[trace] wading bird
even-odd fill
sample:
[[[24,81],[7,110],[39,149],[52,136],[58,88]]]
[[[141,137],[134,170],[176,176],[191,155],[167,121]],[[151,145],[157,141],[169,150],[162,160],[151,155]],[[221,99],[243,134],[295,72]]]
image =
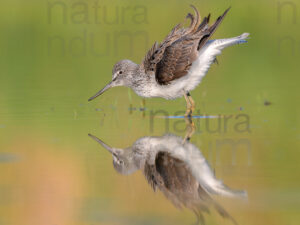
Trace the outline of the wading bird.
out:
[[[189,14],[185,17],[191,21],[189,27],[183,27],[183,24],[177,24],[161,43],[155,42],[151,49],[146,54],[141,64],[137,64],[129,60],[121,60],[114,65],[112,73],[112,81],[108,83],[105,87],[89,99],[89,102],[110,88],[118,86],[126,86],[131,88],[140,96],[145,98],[160,97],[167,99],[173,99],[184,96],[187,104],[186,116],[191,117],[192,113],[195,108],[195,105],[190,93],[201,81],[210,67],[212,63],[216,61],[216,56],[219,55],[224,48],[235,44],[244,43],[249,34],[244,32],[241,36],[225,39],[209,40],[226,15],[229,10],[228,8],[211,26],[209,24],[210,14],[201,21],[198,10],[192,5],[190,6],[194,9],[195,15]]]
[[[217,179],[209,164],[197,147],[189,142],[183,142],[183,138],[170,134],[159,137],[143,137],[139,139],[130,147],[124,149],[114,148],[109,146],[93,135],[88,134],[113,155],[113,166],[117,172],[124,175],[129,175],[141,169],[146,179],[154,191],[159,190],[164,194],[167,199],[173,203],[177,208],[181,208],[185,207],[193,211],[196,215],[199,223],[204,224],[204,217],[201,212],[209,212],[209,208],[212,207],[223,217],[229,219],[236,225],[235,221],[226,210],[213,199],[211,195],[217,195],[231,197],[247,197],[246,191],[233,190],[226,186],[222,181]]]

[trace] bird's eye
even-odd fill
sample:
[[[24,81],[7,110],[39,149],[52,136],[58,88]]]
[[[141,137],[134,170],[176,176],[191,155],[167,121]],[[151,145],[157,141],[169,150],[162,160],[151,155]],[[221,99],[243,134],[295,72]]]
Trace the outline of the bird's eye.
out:
[[[119,164],[122,165],[124,164],[124,161],[120,160],[119,159]]]
[[[124,71],[119,71],[119,74],[122,74],[123,72]]]

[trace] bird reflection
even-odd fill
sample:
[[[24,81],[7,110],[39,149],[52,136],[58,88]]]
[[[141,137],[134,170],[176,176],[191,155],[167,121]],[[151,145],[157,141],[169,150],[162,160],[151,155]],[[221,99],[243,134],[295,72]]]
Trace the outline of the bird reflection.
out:
[[[231,197],[247,197],[246,191],[233,190],[226,186],[222,181],[217,179],[213,171],[208,162],[204,157],[199,149],[194,145],[173,134],[169,134],[159,137],[143,137],[139,139],[130,147],[122,149],[111,147],[93,135],[89,135],[111,153],[113,157],[113,166],[117,172],[124,175],[128,175],[138,170],[142,171],[146,179],[154,191],[159,190],[164,194],[166,198],[172,202],[176,207],[181,209],[185,207],[193,211],[197,217],[197,223],[204,224],[204,219],[203,212],[209,212],[209,208],[213,208],[223,217],[229,219],[236,225],[236,222],[225,209],[212,198],[212,195],[217,195]]]

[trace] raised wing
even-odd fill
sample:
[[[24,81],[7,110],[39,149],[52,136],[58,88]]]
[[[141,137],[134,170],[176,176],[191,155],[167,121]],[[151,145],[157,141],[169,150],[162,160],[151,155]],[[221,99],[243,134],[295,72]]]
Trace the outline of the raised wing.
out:
[[[142,63],[142,66],[147,74],[154,74],[158,83],[163,85],[168,84],[172,81],[187,74],[189,69],[198,56],[198,51],[212,35],[227,13],[229,9],[226,10],[216,21],[212,26],[208,26],[210,15],[204,18],[202,22],[198,11],[195,7],[191,5],[195,12],[195,16],[189,13],[186,18],[191,20],[190,27],[185,28],[180,24],[174,27],[162,43],[158,44],[157,41],[148,52],[145,57]]]
[[[145,164],[144,174],[149,183],[152,187],[155,190],[159,189],[165,196],[169,200],[178,208],[182,208],[184,206],[191,209],[200,209],[204,211],[208,211],[208,208],[206,206],[205,200],[202,202],[199,198],[199,184],[193,176],[186,164],[182,160],[172,157],[170,153],[164,152],[160,152],[156,155],[155,164],[153,165]],[[201,193],[206,196],[207,194]]]
[[[171,156],[171,154],[167,152],[158,152],[155,159],[155,164],[151,165],[146,162],[144,170],[144,174],[147,180],[152,187],[155,192],[158,189],[163,193],[168,200],[169,200],[178,208],[186,207],[194,211],[196,215],[199,220],[204,220],[201,212],[209,212],[209,206],[213,206],[222,217],[230,219],[235,225],[237,223],[226,210],[220,205],[205,191],[194,177],[191,172],[187,165],[181,160],[177,158]]]

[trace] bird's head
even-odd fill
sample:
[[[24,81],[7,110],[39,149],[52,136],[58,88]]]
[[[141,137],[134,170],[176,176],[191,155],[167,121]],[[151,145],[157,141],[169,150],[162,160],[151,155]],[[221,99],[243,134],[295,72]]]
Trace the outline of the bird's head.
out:
[[[113,165],[115,170],[119,173],[123,175],[127,175],[131,174],[137,170],[139,170],[133,161],[132,152],[130,148],[126,149],[120,149],[111,147],[106,144],[98,138],[90,134],[89,135],[89,136],[99,143],[107,150],[112,154],[113,158]]]
[[[129,86],[131,85],[133,80],[133,76],[137,73],[139,66],[133,62],[129,60],[121,60],[114,65],[112,72],[112,81],[110,82],[102,89],[89,99],[90,102],[92,100],[99,96],[107,90],[113,87],[120,86]]]

